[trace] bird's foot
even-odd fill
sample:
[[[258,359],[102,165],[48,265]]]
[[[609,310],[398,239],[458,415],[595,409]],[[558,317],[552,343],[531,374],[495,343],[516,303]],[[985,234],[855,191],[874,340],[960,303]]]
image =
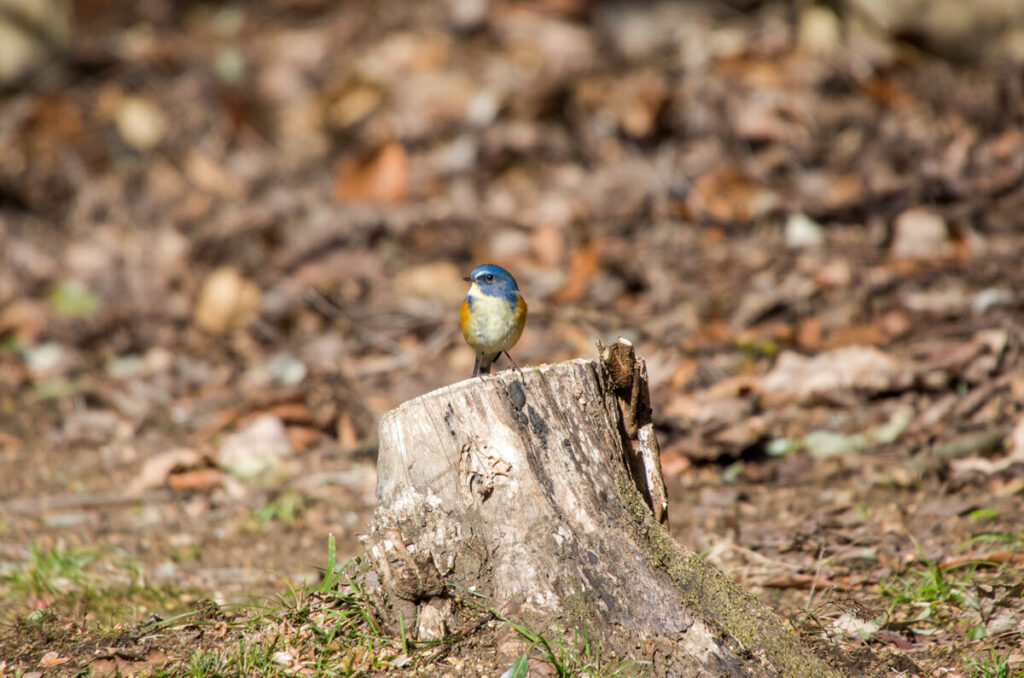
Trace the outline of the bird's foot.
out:
[[[522,370],[520,368],[507,351],[504,352],[504,354],[511,364],[513,369],[518,372],[521,379],[523,376]]]

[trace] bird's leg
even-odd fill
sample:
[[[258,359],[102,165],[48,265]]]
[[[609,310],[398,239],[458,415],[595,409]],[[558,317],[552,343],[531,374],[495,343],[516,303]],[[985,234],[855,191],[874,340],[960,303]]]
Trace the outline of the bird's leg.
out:
[[[522,377],[522,371],[516,363],[512,358],[508,351],[503,351],[504,354],[507,358],[511,364],[514,369],[519,373],[520,377]]]
[[[473,377],[480,376],[480,372],[481,354],[477,353],[476,356],[473,372]]]

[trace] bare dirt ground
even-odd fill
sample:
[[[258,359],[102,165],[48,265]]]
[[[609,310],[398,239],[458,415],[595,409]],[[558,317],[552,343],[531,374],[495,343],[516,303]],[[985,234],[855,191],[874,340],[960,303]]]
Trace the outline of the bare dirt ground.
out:
[[[1024,625],[1024,75],[1021,14],[992,1],[953,27],[873,16],[858,3],[750,2],[341,2],[275,0],[253,3],[74,1],[71,35],[34,74],[9,82],[0,96],[0,581],[15,614],[52,605],[60,587],[17,587],[29,561],[91,549],[132,561],[136,580],[174,592],[133,612],[166,614],[203,598],[234,602],[281,591],[284,580],[317,580],[328,533],[352,557],[374,504],[375,421],[396,403],[470,375],[473,359],[455,323],[469,269],[482,262],[512,269],[531,307],[527,331],[512,353],[521,365],[595,356],[594,341],[628,337],[648,361],[675,535],[740,580],[806,633],[893,661],[908,675],[1019,675]],[[11,670],[36,667],[42,649],[8,633],[0,649]],[[985,661],[1010,672],[983,674]]]

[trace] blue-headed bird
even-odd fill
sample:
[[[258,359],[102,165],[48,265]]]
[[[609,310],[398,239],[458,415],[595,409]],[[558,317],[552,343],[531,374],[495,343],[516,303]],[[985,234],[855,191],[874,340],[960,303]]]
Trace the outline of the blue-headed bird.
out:
[[[464,280],[472,284],[460,308],[460,324],[464,338],[476,353],[473,375],[489,374],[491,365],[495,359],[504,353],[514,368],[518,367],[507,351],[519,340],[524,328],[527,314],[527,305],[513,276],[507,270],[495,265],[486,264],[477,267]]]

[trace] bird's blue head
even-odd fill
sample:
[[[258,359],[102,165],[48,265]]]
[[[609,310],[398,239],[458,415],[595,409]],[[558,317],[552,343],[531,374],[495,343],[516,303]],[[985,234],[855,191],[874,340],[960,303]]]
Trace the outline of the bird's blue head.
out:
[[[519,288],[513,276],[505,269],[497,265],[486,264],[476,267],[464,281],[473,283],[481,293],[490,296],[499,296],[513,299]]]

